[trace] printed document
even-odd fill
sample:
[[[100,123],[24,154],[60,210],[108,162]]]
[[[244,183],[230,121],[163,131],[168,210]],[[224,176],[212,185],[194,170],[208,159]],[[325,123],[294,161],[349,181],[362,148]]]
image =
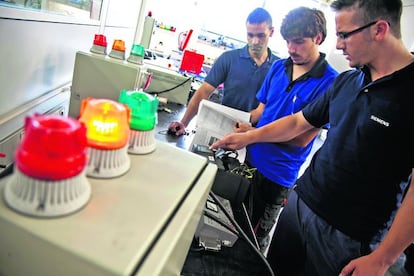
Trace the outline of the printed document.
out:
[[[198,144],[210,146],[211,144],[228,134],[233,132],[233,125],[238,121],[249,123],[250,119],[250,113],[239,110],[206,100],[202,100],[200,103],[195,128],[196,131],[190,147],[191,149],[193,144]],[[246,153],[246,149],[244,148],[237,151],[238,153],[238,160],[242,163],[244,163]]]

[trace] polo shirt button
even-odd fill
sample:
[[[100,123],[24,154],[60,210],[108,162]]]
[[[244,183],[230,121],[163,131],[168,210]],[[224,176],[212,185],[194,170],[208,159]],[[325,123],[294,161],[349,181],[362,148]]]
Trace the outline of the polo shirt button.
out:
[[[370,91],[367,89],[364,90],[365,94],[366,93]]]

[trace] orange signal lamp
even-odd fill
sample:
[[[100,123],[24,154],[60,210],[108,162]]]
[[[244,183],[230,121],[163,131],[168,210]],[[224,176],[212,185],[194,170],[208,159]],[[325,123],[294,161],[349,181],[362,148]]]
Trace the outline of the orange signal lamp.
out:
[[[84,99],[81,104],[80,115],[79,120],[86,125],[87,135],[88,152],[89,158],[86,172],[88,176],[100,178],[109,178],[118,176],[124,174],[130,167],[130,160],[127,152],[128,146],[128,141],[130,132],[129,128],[130,114],[130,110],[127,106],[108,99],[98,99],[89,97]]]
[[[117,39],[115,40],[114,40],[111,52],[109,54],[110,57],[118,59],[125,60],[125,53],[126,49],[125,46],[125,42],[122,40]]]

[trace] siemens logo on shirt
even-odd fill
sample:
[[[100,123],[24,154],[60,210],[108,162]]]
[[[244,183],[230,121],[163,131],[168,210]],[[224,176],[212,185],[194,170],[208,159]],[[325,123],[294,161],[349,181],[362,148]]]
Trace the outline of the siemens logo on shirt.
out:
[[[373,115],[371,115],[370,119],[387,127],[389,127],[390,123],[389,125],[389,122],[385,121],[384,120],[377,117]]]

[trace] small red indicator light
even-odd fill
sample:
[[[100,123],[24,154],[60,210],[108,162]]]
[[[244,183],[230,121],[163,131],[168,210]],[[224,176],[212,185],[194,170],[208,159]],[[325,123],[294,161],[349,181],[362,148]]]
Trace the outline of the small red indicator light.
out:
[[[47,180],[60,180],[72,177],[82,172],[86,165],[87,159],[87,150],[86,129],[84,124],[73,118],[56,115],[35,115],[31,117],[26,117],[25,122],[25,134],[17,149],[15,156],[15,163],[19,170],[24,174],[33,178]]]

